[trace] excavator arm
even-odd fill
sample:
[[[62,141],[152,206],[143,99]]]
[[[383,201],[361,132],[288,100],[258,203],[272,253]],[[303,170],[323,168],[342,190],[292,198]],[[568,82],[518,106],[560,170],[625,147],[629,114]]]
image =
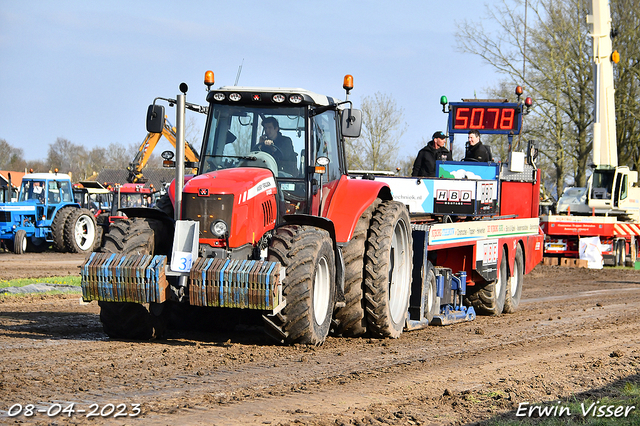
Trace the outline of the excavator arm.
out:
[[[150,158],[162,135],[171,143],[174,148],[176,147],[176,134],[174,129],[165,117],[164,125],[162,133],[148,133],[140,146],[136,155],[126,170],[129,170],[128,183],[143,183],[147,180],[143,175],[142,170],[146,165]],[[199,155],[192,145],[185,141],[185,157],[186,161],[196,163],[199,161]]]

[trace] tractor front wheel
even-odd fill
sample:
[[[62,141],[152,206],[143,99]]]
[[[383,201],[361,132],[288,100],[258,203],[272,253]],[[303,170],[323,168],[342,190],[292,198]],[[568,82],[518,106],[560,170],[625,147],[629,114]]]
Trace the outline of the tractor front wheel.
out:
[[[286,276],[283,282],[283,295],[286,301],[286,305],[281,312],[272,317],[265,317],[265,324],[270,335],[287,344],[296,343],[319,345],[325,341],[329,331],[333,310],[335,287],[335,255],[331,238],[327,231],[310,226],[287,225],[279,227],[272,239],[267,260],[280,262],[286,269]]]
[[[14,237],[14,241],[13,250],[15,254],[23,254],[27,249],[27,242],[26,231],[25,231],[21,229],[16,232],[16,233]]]
[[[103,330],[110,338],[119,339],[134,339],[147,340],[153,337],[160,337],[167,326],[168,311],[163,304],[152,303],[147,306],[142,304],[126,302],[106,302],[100,301],[100,319],[103,325]],[[104,242],[101,252],[124,254],[167,254],[167,247],[172,247],[171,234],[161,221],[144,218],[134,218],[114,222],[104,236]],[[169,237],[169,241],[164,241],[165,237]]]

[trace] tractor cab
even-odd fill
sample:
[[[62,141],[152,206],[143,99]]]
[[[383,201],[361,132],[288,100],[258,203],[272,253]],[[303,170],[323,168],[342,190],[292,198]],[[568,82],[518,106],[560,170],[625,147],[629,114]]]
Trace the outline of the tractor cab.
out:
[[[62,204],[74,203],[72,187],[70,178],[67,174],[33,173],[24,176],[22,180],[19,194],[18,203],[35,206],[38,212],[43,211],[37,214],[39,218],[44,217],[48,220],[51,220],[55,212]]]

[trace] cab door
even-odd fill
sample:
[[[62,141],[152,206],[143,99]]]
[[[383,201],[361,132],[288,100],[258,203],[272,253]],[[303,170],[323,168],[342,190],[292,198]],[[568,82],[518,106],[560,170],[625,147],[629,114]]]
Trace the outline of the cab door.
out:
[[[317,168],[313,174],[312,179],[312,215],[325,216],[330,200],[334,193],[343,171],[344,166],[341,160],[342,156],[339,148],[338,123],[335,110],[329,110],[322,113],[315,115],[311,118],[311,131],[310,133],[312,157],[311,155],[312,164],[317,166],[319,158],[323,157],[328,159],[328,163],[324,168],[324,172],[320,172],[321,169]]]

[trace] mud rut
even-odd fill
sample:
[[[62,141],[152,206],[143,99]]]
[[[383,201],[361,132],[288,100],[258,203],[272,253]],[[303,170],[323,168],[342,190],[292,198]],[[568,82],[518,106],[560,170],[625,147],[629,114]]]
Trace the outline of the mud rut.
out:
[[[93,424],[315,424],[467,424],[503,415],[514,419],[513,409],[521,402],[551,401],[575,395],[578,400],[603,394],[627,380],[638,382],[638,365],[640,354],[640,274],[632,270],[612,270],[596,271],[538,266],[524,281],[523,300],[516,314],[479,318],[473,322],[406,333],[396,340],[329,338],[322,347],[273,345],[259,329],[247,328],[225,333],[198,333],[172,332],[167,339],[150,342],[111,341],[102,334],[96,302],[81,306],[76,295],[12,298],[0,299],[0,423],[13,423],[18,420],[39,424],[87,423],[85,415],[49,418],[44,414],[8,418],[6,412],[11,405],[32,403],[45,409],[55,402],[87,409],[91,404],[141,403],[142,413],[135,419],[92,418]],[[14,258],[0,252],[0,261]]]

